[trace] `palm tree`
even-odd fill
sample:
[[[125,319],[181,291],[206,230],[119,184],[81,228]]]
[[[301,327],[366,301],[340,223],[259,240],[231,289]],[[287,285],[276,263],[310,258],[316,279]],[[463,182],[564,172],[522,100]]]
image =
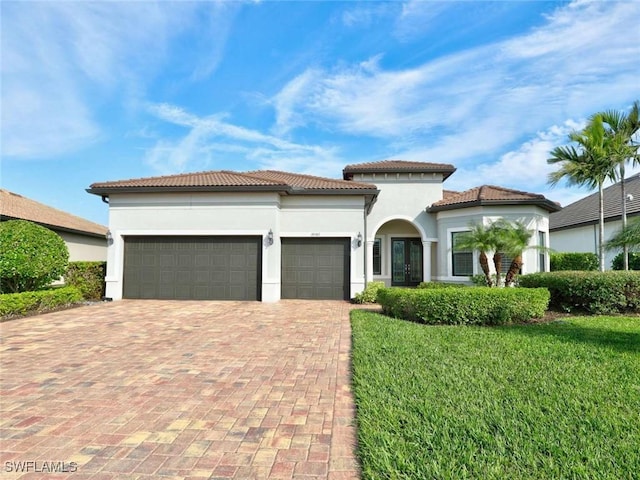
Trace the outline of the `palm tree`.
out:
[[[633,140],[640,128],[640,102],[636,100],[628,114],[613,110],[604,111],[600,114],[605,125],[606,133],[610,138],[610,142],[613,147],[614,158],[613,159],[617,164],[621,187],[622,230],[626,230],[627,222],[625,176],[625,167],[628,160],[634,166],[640,163],[640,157],[638,154],[638,148],[639,144]],[[628,271],[628,248],[625,244],[623,247],[623,269]]]
[[[502,261],[505,253],[510,251],[512,225],[506,220],[501,218],[492,223],[490,228],[493,234],[493,246],[494,250],[493,261],[495,270],[496,280],[495,285],[499,288],[501,283]]]
[[[484,274],[487,285],[491,287],[493,283],[491,278],[487,252],[494,249],[494,232],[491,227],[487,227],[481,222],[469,223],[470,230],[461,235],[454,248],[462,250],[475,250],[479,251],[479,263]]]
[[[574,131],[569,134],[569,140],[576,145],[561,146],[554,148],[551,153],[551,157],[546,161],[550,164],[559,164],[560,168],[549,175],[549,181],[551,185],[556,185],[560,180],[565,179],[569,185],[586,186],[590,188],[598,188],[599,194],[599,242],[598,247],[600,270],[604,271],[605,267],[604,254],[604,218],[603,185],[607,179],[616,180],[616,157],[611,154],[615,147],[613,137],[606,135],[602,116],[597,114],[593,116],[585,128],[579,132]]]
[[[513,259],[505,276],[505,286],[510,286],[519,272],[523,264],[522,257],[523,252],[529,247],[529,243],[534,232],[530,230],[522,223],[518,221],[511,224],[511,225],[508,231],[509,237],[509,243],[507,252]]]
[[[609,239],[605,246],[606,250],[613,250],[623,248],[634,250],[640,250],[640,219],[635,220],[630,222],[619,230],[614,236]],[[627,268],[628,270],[628,263]]]

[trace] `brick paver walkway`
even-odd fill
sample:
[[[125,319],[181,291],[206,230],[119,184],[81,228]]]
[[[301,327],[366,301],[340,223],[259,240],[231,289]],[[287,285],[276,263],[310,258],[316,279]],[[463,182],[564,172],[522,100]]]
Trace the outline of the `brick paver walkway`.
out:
[[[355,438],[354,409],[349,376],[350,329],[348,315],[351,306],[345,302],[282,301],[276,304],[221,302],[124,301],[94,305],[0,324],[2,339],[0,347],[0,402],[1,478],[44,478],[43,471],[65,468],[77,472],[56,474],[45,478],[99,479],[168,478],[175,479],[358,478],[358,467],[354,455]],[[31,474],[10,472],[20,467]]]

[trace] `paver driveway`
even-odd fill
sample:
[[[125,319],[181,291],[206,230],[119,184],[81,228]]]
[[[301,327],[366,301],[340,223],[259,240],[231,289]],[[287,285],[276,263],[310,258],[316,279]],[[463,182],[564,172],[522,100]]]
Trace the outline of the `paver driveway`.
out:
[[[43,478],[43,471],[63,468],[77,471],[46,478],[100,479],[117,478],[257,478],[358,478],[358,467],[354,457],[355,434],[354,410],[349,377],[350,326],[348,320],[350,305],[345,302],[282,301],[276,304],[225,302],[124,301],[84,307],[1,324],[1,478]],[[20,467],[31,474],[16,473],[18,462],[31,462]]]

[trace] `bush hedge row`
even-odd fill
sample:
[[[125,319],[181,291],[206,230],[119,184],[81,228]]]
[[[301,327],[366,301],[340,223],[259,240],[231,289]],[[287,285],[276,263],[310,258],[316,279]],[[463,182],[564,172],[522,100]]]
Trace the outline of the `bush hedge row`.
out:
[[[378,301],[381,305],[385,314],[398,318],[429,324],[472,325],[495,325],[524,322],[544,315],[549,302],[549,291],[543,288],[537,289],[476,287],[472,288],[413,289],[385,288],[378,291]]]
[[[566,271],[560,272],[536,273],[520,276],[520,287],[538,288],[543,287],[548,289],[551,295],[551,304],[553,308],[569,312],[582,311],[592,314],[605,314],[640,311],[640,272],[626,271],[619,272],[611,271],[604,272],[578,271]]]
[[[629,270],[640,270],[640,252],[629,252]],[[623,253],[619,253],[613,258],[612,263],[612,270],[623,270]]]
[[[353,303],[361,304],[370,303],[376,303],[378,291],[386,286],[383,281],[372,281],[368,283],[363,291],[356,294],[353,300]]]
[[[65,284],[71,286],[78,288],[85,299],[90,300],[99,300],[104,296],[105,282],[106,262],[88,262],[70,262],[67,272],[64,276]]]
[[[421,282],[417,288],[422,289],[438,289],[455,288],[466,287],[467,285],[459,283],[434,282],[433,282]]]
[[[563,252],[559,253],[550,253],[550,271],[593,271],[598,270],[599,262],[597,255],[595,253],[571,252]]]
[[[83,300],[82,295],[78,289],[74,287],[62,287],[45,290],[6,294],[0,295],[0,317],[7,317],[17,315],[24,315],[28,313],[38,313],[47,311],[81,302]]]

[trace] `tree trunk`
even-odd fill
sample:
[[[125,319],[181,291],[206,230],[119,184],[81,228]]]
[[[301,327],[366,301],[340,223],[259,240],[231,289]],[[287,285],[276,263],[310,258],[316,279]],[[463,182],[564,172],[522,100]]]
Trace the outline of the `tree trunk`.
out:
[[[519,272],[523,264],[522,259],[522,255],[518,253],[514,258],[510,265],[510,267],[505,277],[505,286],[510,286],[514,281],[516,276]]]
[[[621,189],[622,225],[622,229],[625,230],[627,225],[627,217],[626,196],[625,173],[625,169],[624,164],[620,164],[619,170],[620,174],[621,182]],[[625,244],[623,247],[623,270],[629,270],[629,257],[628,246]]]
[[[480,253],[479,260],[480,265],[483,272],[486,280],[487,286],[492,287],[493,283],[491,279],[490,270],[487,256],[485,252],[481,251]]]
[[[604,241],[604,203],[603,184],[601,181],[599,184],[599,236],[598,254],[599,254],[600,271],[604,272],[605,270]]]
[[[496,281],[495,283],[496,287],[500,287],[501,275],[501,264],[503,255],[499,252],[495,252],[493,256],[494,268],[495,266],[496,274]]]

